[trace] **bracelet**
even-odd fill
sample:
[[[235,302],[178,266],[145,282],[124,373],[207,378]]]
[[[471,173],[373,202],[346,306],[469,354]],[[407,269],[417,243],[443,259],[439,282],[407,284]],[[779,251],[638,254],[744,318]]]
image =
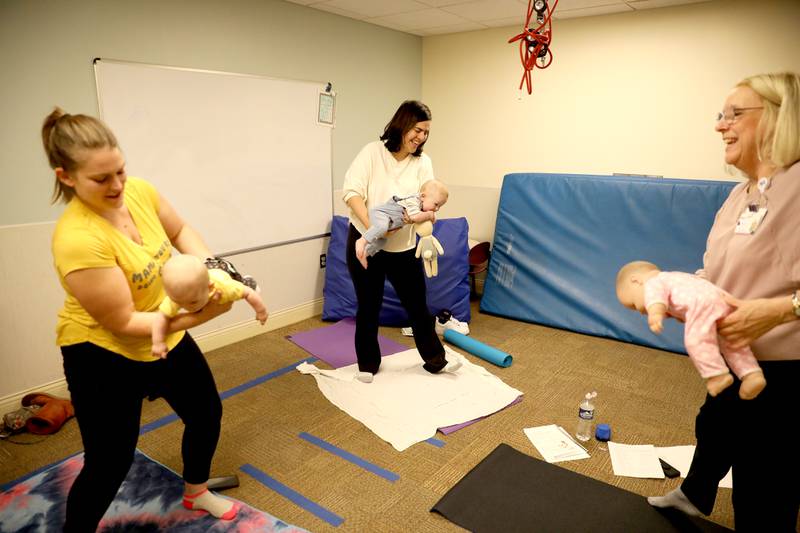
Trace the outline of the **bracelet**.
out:
[[[795,291],[792,297],[792,302],[793,312],[795,316],[800,317],[800,298],[798,295],[799,291]]]

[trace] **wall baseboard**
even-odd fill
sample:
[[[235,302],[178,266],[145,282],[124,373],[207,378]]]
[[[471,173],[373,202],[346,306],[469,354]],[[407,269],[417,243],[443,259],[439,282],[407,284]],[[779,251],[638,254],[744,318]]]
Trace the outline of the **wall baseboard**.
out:
[[[323,299],[319,298],[310,302],[274,313],[271,313],[267,322],[263,327],[257,321],[251,320],[199,335],[193,338],[204,353],[310,318],[322,314]],[[30,389],[13,394],[0,399],[0,416],[20,408],[22,398],[26,395],[33,392],[40,392],[63,398],[70,398],[66,380],[63,378],[58,380]]]

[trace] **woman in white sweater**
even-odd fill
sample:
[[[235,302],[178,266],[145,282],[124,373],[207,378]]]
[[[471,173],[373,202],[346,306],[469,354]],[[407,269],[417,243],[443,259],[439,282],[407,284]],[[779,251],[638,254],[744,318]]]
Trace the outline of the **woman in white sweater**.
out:
[[[383,299],[384,283],[388,277],[409,317],[416,346],[423,360],[425,370],[432,373],[453,372],[461,365],[456,361],[448,364],[443,347],[435,331],[434,320],[427,307],[425,281],[422,263],[416,258],[413,234],[414,227],[411,223],[389,233],[385,248],[368,259],[368,268],[363,268],[355,253],[355,243],[370,226],[369,209],[386,202],[394,196],[403,197],[418,193],[425,182],[435,179],[431,159],[422,151],[431,128],[431,113],[426,105],[417,101],[406,101],[401,105],[385,128],[380,140],[369,143],[357,155],[345,175],[343,200],[348,206],[350,223],[347,246],[347,264],[354,286],[358,303],[356,322],[355,342],[359,371],[356,378],[364,382],[371,382],[380,367],[381,357],[378,339],[379,315]]]

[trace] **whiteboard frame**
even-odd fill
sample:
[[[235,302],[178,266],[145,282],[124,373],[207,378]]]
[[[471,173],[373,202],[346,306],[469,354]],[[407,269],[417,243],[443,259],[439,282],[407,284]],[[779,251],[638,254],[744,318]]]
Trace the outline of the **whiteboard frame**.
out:
[[[100,117],[104,116],[102,107],[97,67],[98,62],[103,62],[127,65],[135,65],[182,71],[239,77],[281,81],[286,81],[327,85],[331,83],[314,80],[281,78],[269,76],[222,71],[189,67],[181,67],[169,65],[96,57],[91,61],[95,80],[95,87],[98,111]],[[331,233],[327,232],[321,234],[246,248],[227,251],[216,255],[223,257],[228,257],[260,250],[268,249],[307,241],[330,237]],[[331,158],[330,165],[331,173],[331,219],[335,211],[333,192],[333,133],[331,132],[330,148]]]

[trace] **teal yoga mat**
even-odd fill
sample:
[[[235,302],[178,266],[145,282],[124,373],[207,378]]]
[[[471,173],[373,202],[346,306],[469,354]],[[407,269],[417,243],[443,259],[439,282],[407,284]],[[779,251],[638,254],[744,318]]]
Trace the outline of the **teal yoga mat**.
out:
[[[472,338],[452,330],[445,330],[444,336],[444,340],[461,348],[472,354],[501,367],[507,367],[511,365],[513,360],[511,355],[494,348]]]

